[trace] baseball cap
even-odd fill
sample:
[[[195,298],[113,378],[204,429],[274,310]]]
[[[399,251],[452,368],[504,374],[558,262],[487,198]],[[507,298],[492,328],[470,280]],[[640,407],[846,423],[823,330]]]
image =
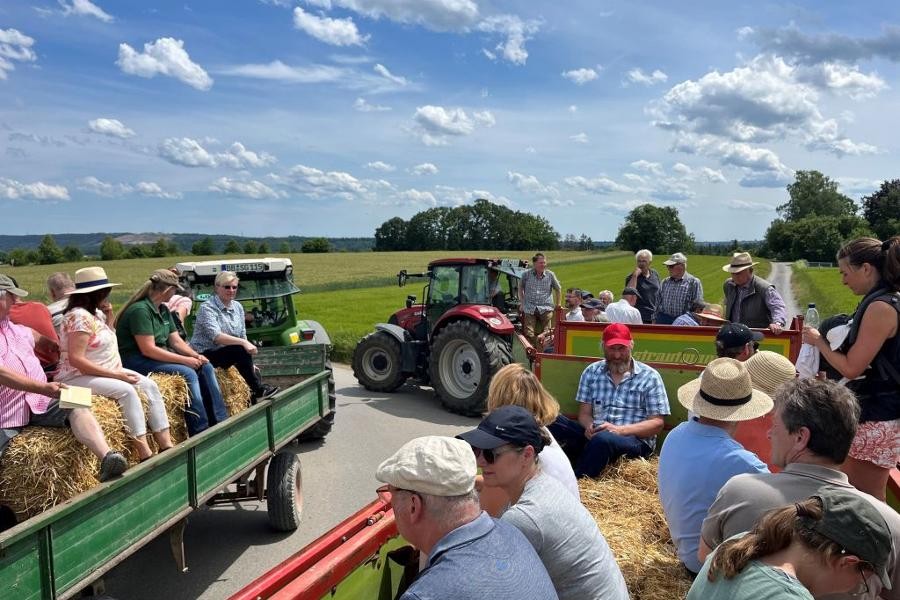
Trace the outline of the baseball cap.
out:
[[[28,292],[18,287],[14,279],[6,275],[0,274],[0,290],[6,291],[18,297],[24,297],[28,295]]]
[[[823,507],[822,519],[817,520],[805,515],[798,515],[805,526],[838,544],[848,553],[856,556],[873,566],[885,589],[891,589],[891,579],[888,572],[889,555],[892,547],[892,540],[889,526],[872,502],[856,493],[838,488],[823,488],[813,496],[819,498]]]
[[[678,252],[673,254],[672,254],[668,260],[664,261],[663,265],[671,266],[677,264],[686,264],[687,260],[686,256],[682,253]]]
[[[511,444],[522,447],[531,445],[537,454],[544,448],[544,443],[539,426],[533,414],[520,406],[507,405],[496,409],[485,417],[476,429],[461,434],[456,437],[463,440],[473,447],[480,449],[493,449],[507,444]]]
[[[381,463],[376,470],[376,479],[397,488],[438,496],[461,496],[470,493],[474,488],[477,469],[475,457],[469,445],[460,440],[444,436],[426,436],[413,439],[405,444],[390,457]]]
[[[156,282],[161,282],[175,287],[182,293],[184,289],[180,284],[178,276],[169,269],[156,269],[150,277],[150,280]]]
[[[719,330],[716,337],[716,343],[718,347],[725,348],[734,348],[742,346],[753,341],[761,341],[764,337],[762,333],[753,331],[745,325],[740,323],[725,323]]]
[[[593,299],[594,297],[592,293],[586,290],[581,290],[581,296],[583,300]]]
[[[612,323],[603,330],[603,345],[609,346],[616,345],[630,345],[633,339],[630,330],[627,325],[620,323]]]
[[[601,310],[605,307],[604,303],[599,300],[592,298],[585,300],[580,304],[580,307],[590,309]]]
[[[641,298],[640,294],[635,288],[631,287],[625,287],[621,293],[620,295],[622,296],[629,295],[633,295],[637,297],[637,298]]]

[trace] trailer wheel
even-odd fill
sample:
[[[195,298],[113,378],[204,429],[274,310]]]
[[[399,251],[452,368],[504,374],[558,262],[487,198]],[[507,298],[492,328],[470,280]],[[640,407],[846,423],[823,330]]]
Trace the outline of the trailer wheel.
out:
[[[299,527],[302,511],[303,500],[302,489],[301,466],[299,458],[295,454],[288,452],[278,452],[272,457],[267,470],[267,480],[268,486],[266,491],[267,509],[270,524],[277,531],[289,532],[294,531]]]
[[[376,331],[362,338],[355,348],[352,359],[352,369],[359,383],[369,390],[380,392],[393,392],[405,382],[407,377],[401,370],[401,350],[400,343],[391,335],[383,331]]]

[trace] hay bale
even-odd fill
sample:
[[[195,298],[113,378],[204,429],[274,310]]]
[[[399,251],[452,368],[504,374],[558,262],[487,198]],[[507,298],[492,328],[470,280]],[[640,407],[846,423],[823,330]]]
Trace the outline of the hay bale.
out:
[[[0,503],[9,506],[15,513],[19,521],[32,517],[99,484],[99,460],[84,446],[76,440],[68,428],[26,427],[9,445],[0,462]],[[122,416],[117,402],[100,396],[93,396],[92,411],[100,424],[111,448],[117,451],[124,451],[128,445]]]
[[[170,428],[170,435],[174,444],[181,443],[188,438],[184,415],[190,405],[190,397],[186,381],[180,375],[164,373],[152,373],[148,376],[156,382],[163,397]],[[145,406],[145,415],[147,410]]]
[[[594,518],[611,548],[621,569],[630,593],[632,600],[670,600],[685,597],[692,584],[677,556],[659,499],[657,481],[658,457],[648,461],[642,459],[622,460],[607,468],[599,479],[582,478],[579,483],[582,502]]]
[[[248,385],[239,372],[236,367],[232,366],[227,369],[217,368],[215,370],[216,376],[224,401],[229,418],[249,408],[251,397],[251,391]]]

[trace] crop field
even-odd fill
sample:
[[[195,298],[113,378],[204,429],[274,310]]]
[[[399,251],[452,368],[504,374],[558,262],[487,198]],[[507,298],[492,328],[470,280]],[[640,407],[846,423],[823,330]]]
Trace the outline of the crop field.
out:
[[[795,264],[793,268],[793,284],[798,305],[804,310],[809,302],[815,302],[822,318],[841,313],[852,314],[861,298],[857,296],[848,288],[841,283],[841,277],[837,268],[800,268]]]
[[[413,272],[424,272],[430,260],[456,255],[503,256],[530,258],[530,252],[458,252],[430,251],[424,252],[290,254],[294,265],[295,281],[304,293],[294,298],[299,317],[320,321],[332,337],[335,361],[348,361],[358,340],[372,329],[376,322],[385,322],[392,313],[402,307],[408,294],[414,294],[421,300],[423,287],[422,280],[411,280],[403,290],[397,286],[396,274],[401,268]],[[633,254],[622,252],[549,252],[549,266],[558,276],[563,287],[579,287],[597,294],[604,289],[611,289],[618,300],[626,275],[634,268]],[[112,302],[117,308],[144,282],[152,270],[206,257],[179,257],[131,259],[96,263],[104,267],[111,281],[124,284],[112,290]],[[45,281],[50,274],[57,271],[72,272],[91,263],[83,262],[9,268],[2,267],[4,273],[16,278],[21,287],[31,292],[30,299],[47,302]],[[722,283],[727,276],[721,269],[727,257],[689,256],[689,271],[702,280],[707,301],[720,303],[722,299]],[[664,257],[655,257],[653,266],[665,277]],[[766,277],[770,267],[762,260],[756,271]],[[228,256],[223,262],[237,258],[258,258],[258,255]]]

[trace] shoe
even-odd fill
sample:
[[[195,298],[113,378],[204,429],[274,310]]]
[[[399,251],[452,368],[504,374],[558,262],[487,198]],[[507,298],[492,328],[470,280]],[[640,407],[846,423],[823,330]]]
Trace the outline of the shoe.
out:
[[[258,400],[266,399],[273,396],[280,391],[280,387],[264,384],[261,389],[257,398]]]
[[[122,475],[126,471],[128,464],[126,458],[119,452],[110,451],[103,458],[100,465],[99,482],[105,482]]]

